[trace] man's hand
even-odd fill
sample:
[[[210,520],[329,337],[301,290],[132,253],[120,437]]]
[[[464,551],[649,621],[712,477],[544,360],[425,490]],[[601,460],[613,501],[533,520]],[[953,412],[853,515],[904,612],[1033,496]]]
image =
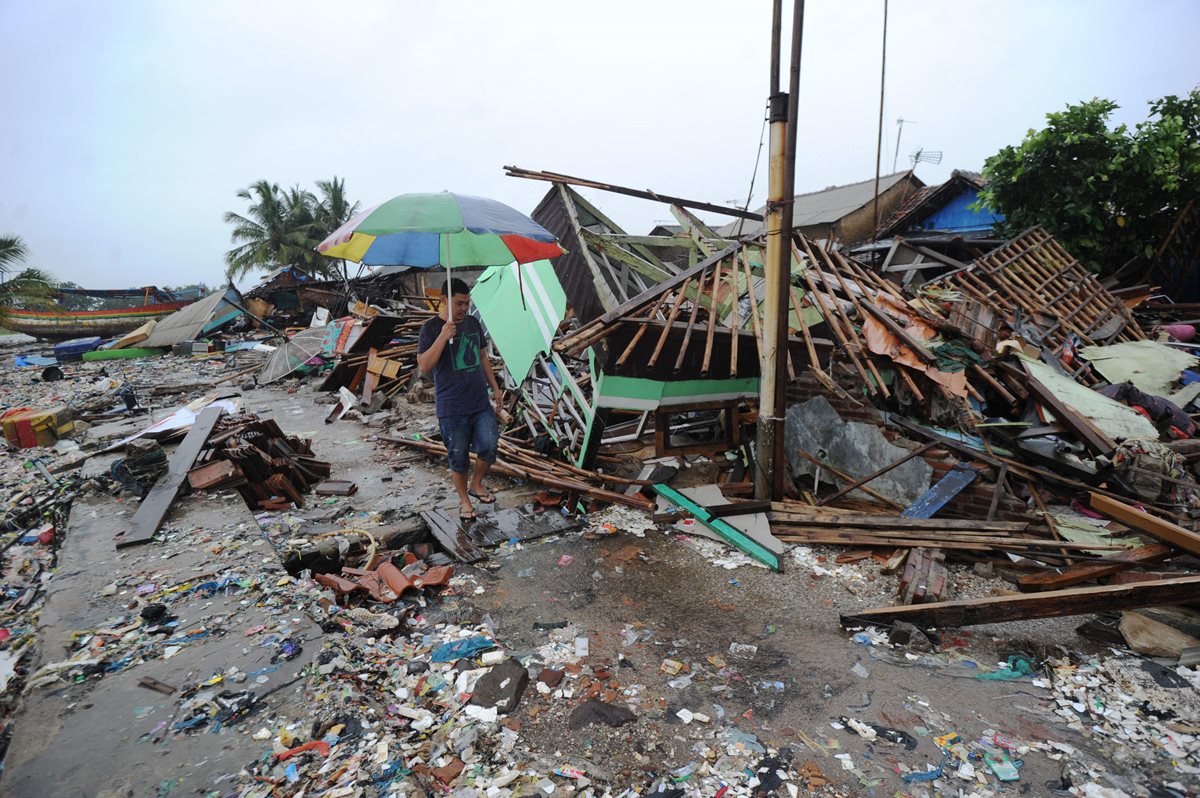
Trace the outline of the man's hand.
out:
[[[455,337],[457,329],[456,325],[452,320],[448,320],[444,324],[439,336],[443,341],[447,341],[451,340]]]

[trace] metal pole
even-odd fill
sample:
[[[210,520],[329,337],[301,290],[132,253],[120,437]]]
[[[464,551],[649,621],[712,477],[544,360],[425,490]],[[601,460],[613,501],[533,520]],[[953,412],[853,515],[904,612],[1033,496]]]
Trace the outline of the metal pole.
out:
[[[886,57],[888,0],[884,0],[883,31],[881,62],[881,79],[879,117],[877,133],[877,146],[876,169],[874,188],[873,213],[874,222],[871,235],[871,242],[875,242],[880,223],[879,208],[879,191],[883,117],[884,113],[885,80],[886,72]],[[896,145],[898,152],[899,137]]]
[[[780,82],[779,75],[782,22],[782,0],[773,2],[770,90],[768,119],[769,127],[768,195],[765,222],[767,242],[764,261],[765,289],[762,358],[760,377],[759,417],[757,422],[755,491],[756,499],[771,499],[774,493],[776,450],[781,442],[776,440],[777,389],[780,336],[776,315],[781,303],[779,268],[779,251],[782,245],[782,202],[784,198],[784,166],[786,123],[788,112],[788,96],[779,92]]]

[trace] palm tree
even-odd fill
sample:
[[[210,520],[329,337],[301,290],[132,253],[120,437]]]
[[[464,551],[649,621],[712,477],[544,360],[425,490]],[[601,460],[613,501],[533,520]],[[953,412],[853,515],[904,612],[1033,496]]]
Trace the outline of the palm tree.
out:
[[[284,191],[277,185],[262,179],[236,195],[251,204],[245,215],[227,211],[223,219],[233,226],[230,239],[237,246],[226,253],[227,274],[231,279],[242,276],[256,269],[274,269],[286,266],[295,266],[310,274],[328,276],[336,273],[337,263],[318,254],[315,249],[319,243],[357,211],[360,203],[350,203],[345,194],[345,181],[334,177],[332,181],[318,181],[321,199],[298,185]]]
[[[229,212],[224,213],[224,221],[233,225],[231,240],[236,246],[226,253],[227,274],[231,279],[242,276],[256,269],[272,269],[290,265],[293,254],[304,245],[308,232],[296,229],[297,210],[276,184],[261,180],[237,192],[237,197],[251,203],[246,215]]]
[[[3,327],[10,309],[17,307],[37,308],[52,304],[51,296],[53,292],[52,279],[49,275],[39,270],[28,268],[19,273],[11,279],[4,279],[18,263],[24,262],[29,256],[28,247],[20,237],[15,235],[2,235],[0,239],[0,327]]]
[[[17,235],[2,235],[0,239],[0,275],[7,274],[15,264],[26,260],[29,254],[27,244]]]
[[[340,227],[356,214],[361,206],[360,202],[350,202],[345,192],[345,180],[335,176],[331,181],[317,181],[318,191],[320,195],[316,206],[317,229],[320,234],[313,248]],[[348,279],[345,260],[339,260],[335,262],[341,270],[343,277]]]

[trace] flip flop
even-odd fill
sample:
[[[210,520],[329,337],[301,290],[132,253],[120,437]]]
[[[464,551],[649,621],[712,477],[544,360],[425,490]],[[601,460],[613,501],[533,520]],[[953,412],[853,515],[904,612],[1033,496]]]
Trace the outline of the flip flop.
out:
[[[474,498],[483,504],[493,504],[496,502],[496,498],[495,494],[489,491],[485,494],[491,498],[485,498],[474,491],[468,490],[468,495]]]
[[[459,516],[460,523],[468,523],[477,520],[477,514],[473,511],[469,512],[465,512],[460,510],[458,518]]]

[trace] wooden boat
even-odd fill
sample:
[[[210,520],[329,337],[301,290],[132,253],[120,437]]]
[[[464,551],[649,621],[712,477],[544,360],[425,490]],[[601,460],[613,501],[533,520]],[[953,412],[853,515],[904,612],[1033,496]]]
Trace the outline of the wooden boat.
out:
[[[93,336],[111,338],[134,330],[151,320],[161,319],[191,304],[194,300],[180,300],[172,294],[153,287],[134,289],[102,290],[76,289],[63,289],[56,293],[59,304],[53,307],[32,309],[12,308],[5,312],[4,328],[45,340],[58,341]],[[123,306],[83,310],[74,310],[62,305],[73,297],[84,297],[93,300],[92,304],[112,304],[116,300],[129,299]]]

